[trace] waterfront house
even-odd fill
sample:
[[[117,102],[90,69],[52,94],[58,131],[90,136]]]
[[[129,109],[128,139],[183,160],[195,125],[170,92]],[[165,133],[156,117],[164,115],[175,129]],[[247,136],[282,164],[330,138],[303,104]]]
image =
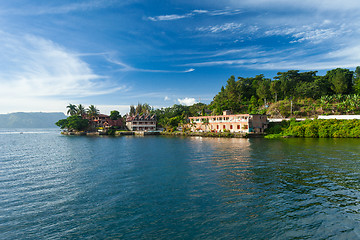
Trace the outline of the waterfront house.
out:
[[[111,119],[110,116],[103,114],[98,114],[98,115],[89,120],[91,121],[89,122],[93,122],[95,127],[98,127],[106,129],[112,127],[114,127],[123,128],[124,126],[122,118],[117,119],[115,120]]]
[[[147,115],[145,114],[141,115],[137,114],[138,115],[131,116],[127,116],[126,119],[126,125],[129,130],[134,131],[155,131],[156,129],[156,116],[154,115]]]
[[[237,132],[246,133],[263,133],[268,126],[268,121],[266,115],[258,114],[233,114],[229,111],[224,111],[223,115],[209,116],[189,117],[189,125],[191,131],[208,132],[223,132],[227,131],[235,133]]]

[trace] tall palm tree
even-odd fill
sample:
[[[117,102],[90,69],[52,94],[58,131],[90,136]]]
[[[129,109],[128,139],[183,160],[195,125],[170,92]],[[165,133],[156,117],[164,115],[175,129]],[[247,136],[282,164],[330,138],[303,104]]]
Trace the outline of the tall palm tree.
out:
[[[90,105],[87,110],[86,110],[89,117],[93,118],[99,115],[99,111],[94,105]]]
[[[65,108],[68,108],[67,114],[72,116],[75,115],[76,115],[77,111],[77,109],[76,105],[72,104],[70,104]]]
[[[85,107],[81,104],[80,103],[77,107],[77,115],[82,116],[86,115],[86,112]]]

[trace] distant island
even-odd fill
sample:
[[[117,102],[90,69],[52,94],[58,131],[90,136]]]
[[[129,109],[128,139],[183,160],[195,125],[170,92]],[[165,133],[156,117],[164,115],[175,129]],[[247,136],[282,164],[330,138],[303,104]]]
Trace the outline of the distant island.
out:
[[[53,128],[55,127],[54,123],[63,118],[67,116],[61,112],[53,112],[49,113],[41,112],[15,112],[17,113],[0,114],[0,127],[3,128]]]

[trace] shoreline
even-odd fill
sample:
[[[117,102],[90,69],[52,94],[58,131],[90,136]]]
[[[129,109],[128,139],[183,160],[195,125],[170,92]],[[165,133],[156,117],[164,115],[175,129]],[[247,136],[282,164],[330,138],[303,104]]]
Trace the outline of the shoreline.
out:
[[[265,134],[247,133],[240,133],[220,132],[216,133],[212,132],[156,132],[134,131],[116,131],[115,134],[109,134],[105,132],[68,132],[64,131],[60,133],[63,135],[72,136],[115,136],[113,137],[122,136],[152,136],[156,135],[167,136],[175,136],[188,137],[186,136],[192,137],[190,136],[221,138],[265,138],[263,137],[267,135]]]

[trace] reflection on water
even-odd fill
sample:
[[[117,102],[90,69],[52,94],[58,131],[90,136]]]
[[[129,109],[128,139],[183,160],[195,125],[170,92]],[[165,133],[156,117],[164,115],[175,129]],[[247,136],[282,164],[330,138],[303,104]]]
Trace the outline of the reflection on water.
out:
[[[53,238],[178,239],[306,239],[360,239],[360,196],[360,139],[283,139],[279,140],[249,139],[157,137],[143,137],[95,138],[63,136],[51,131],[43,134],[9,134],[0,136],[0,239]],[[43,132],[37,129],[30,132]]]

